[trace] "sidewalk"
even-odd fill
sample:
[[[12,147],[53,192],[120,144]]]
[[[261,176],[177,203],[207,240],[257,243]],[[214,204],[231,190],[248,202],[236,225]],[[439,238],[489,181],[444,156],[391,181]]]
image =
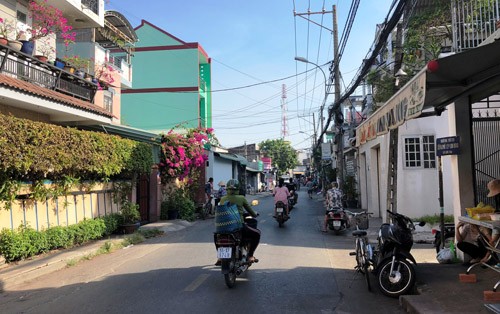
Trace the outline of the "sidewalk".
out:
[[[416,226],[416,230],[413,236],[414,244],[411,252],[417,262],[416,268],[416,294],[401,296],[399,300],[402,309],[409,313],[496,313],[500,313],[500,301],[484,301],[484,290],[490,298],[496,296],[491,294],[494,285],[500,278],[499,274],[490,269],[484,269],[478,266],[471,270],[471,274],[475,274],[477,279],[476,283],[465,283],[459,281],[459,274],[465,274],[468,267],[461,263],[449,264],[439,264],[436,259],[436,252],[432,244],[434,239],[429,226],[422,227]],[[369,241],[375,241],[382,221],[380,218],[370,218],[368,233]],[[486,309],[487,304],[494,306],[499,306],[499,310],[495,311]]]

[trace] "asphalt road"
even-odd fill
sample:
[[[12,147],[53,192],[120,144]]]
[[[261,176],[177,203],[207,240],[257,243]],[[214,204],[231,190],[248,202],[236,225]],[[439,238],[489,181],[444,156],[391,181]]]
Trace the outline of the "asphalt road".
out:
[[[259,226],[262,232],[261,244],[254,255],[261,260],[239,278],[234,289],[227,288],[219,268],[214,266],[216,254],[212,240],[213,219],[201,220],[190,227],[108,255],[103,255],[47,276],[1,295],[1,313],[223,313],[403,313],[397,299],[386,298],[377,291],[368,292],[363,276],[354,272],[354,258],[348,255],[354,242],[349,232],[342,235],[324,234],[319,231],[324,212],[319,195],[310,200],[303,188],[299,193],[299,202],[283,228],[279,228],[277,223],[272,217],[272,196],[260,197],[256,210],[260,213]]]

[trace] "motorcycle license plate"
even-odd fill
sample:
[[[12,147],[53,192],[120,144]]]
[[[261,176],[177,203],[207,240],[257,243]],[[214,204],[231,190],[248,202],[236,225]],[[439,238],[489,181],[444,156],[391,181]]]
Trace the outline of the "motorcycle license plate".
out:
[[[227,258],[231,258],[232,248],[230,247],[219,247],[217,251],[217,258],[221,258],[222,259]]]
[[[337,227],[341,226],[341,221],[337,220],[334,220],[333,222],[333,226]]]
[[[277,213],[282,213],[283,212],[283,208],[279,207],[276,209]]]

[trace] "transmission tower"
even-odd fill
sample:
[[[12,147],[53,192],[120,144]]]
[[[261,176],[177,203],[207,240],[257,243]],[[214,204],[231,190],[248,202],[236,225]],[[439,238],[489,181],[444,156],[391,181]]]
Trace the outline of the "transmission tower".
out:
[[[282,84],[282,92],[281,101],[282,121],[282,125],[281,136],[283,140],[289,135],[288,130],[287,120],[286,113],[287,109],[286,104],[286,100],[287,96],[286,95],[286,84]]]

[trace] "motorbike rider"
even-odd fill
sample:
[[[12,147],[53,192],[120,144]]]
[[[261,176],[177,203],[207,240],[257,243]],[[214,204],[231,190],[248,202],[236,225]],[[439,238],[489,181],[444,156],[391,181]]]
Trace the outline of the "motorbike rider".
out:
[[[290,195],[293,195],[294,204],[296,204],[297,203],[298,195],[296,192],[296,187],[295,183],[294,183],[292,178],[290,178],[288,183],[286,183],[286,187],[287,187],[290,193]]]
[[[238,208],[243,225],[243,237],[249,239],[250,245],[247,259],[249,263],[258,262],[258,259],[254,258],[254,253],[260,241],[261,233],[259,229],[248,226],[244,221],[244,215],[245,211],[249,213],[252,217],[257,217],[258,215],[252,208],[251,206],[243,195],[239,195],[240,185],[238,180],[234,179],[229,179],[226,185],[227,194],[221,198],[220,203],[221,205],[228,201],[232,204],[236,204]],[[222,262],[218,260],[215,266],[219,266]]]
[[[274,202],[275,204],[279,201],[283,202],[284,206],[285,206],[286,216],[288,219],[289,211],[288,202],[288,198],[290,195],[290,193],[287,187],[285,186],[283,177],[282,179],[281,177],[278,182],[278,186],[273,190]],[[274,211],[274,216],[272,217],[276,218],[276,206],[275,206]]]
[[[325,204],[326,210],[324,220],[324,225],[323,232],[327,232],[328,219],[330,211],[335,210],[342,209],[342,200],[343,192],[338,187],[338,182],[334,182],[330,184],[330,189],[327,190]]]
[[[226,185],[227,184],[223,181],[220,181],[218,184],[219,188],[216,195],[215,202],[215,206],[217,206],[220,202],[221,198],[227,194]]]

